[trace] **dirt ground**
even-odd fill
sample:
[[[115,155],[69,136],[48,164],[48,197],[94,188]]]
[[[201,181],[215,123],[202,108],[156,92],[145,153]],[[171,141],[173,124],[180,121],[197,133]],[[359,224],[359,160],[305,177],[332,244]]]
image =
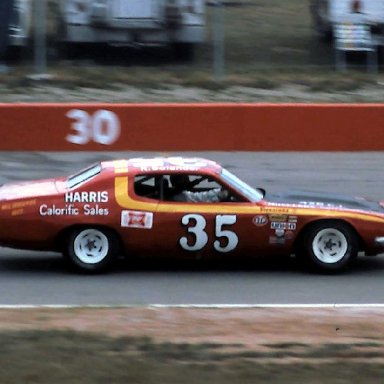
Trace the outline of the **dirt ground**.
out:
[[[57,102],[110,102],[117,103],[156,102],[160,103],[171,102],[246,102],[253,103],[270,102],[274,103],[295,102],[309,103],[316,102],[324,103],[345,102],[382,102],[384,95],[384,83],[379,82],[374,85],[351,91],[317,92],[310,91],[307,86],[287,83],[276,89],[267,89],[238,86],[232,86],[218,90],[213,90],[194,87],[169,86],[165,84],[164,87],[152,88],[142,88],[120,85],[118,89],[111,90],[103,89],[80,88],[69,90],[37,82],[35,86],[29,88],[28,92],[15,90],[0,89],[0,102],[10,103]]]
[[[85,308],[40,308],[0,309],[0,331],[17,330],[68,330],[80,332],[93,332],[115,337],[149,337],[157,342],[192,343],[214,343],[232,345],[239,344],[250,349],[257,349],[266,344],[288,343],[319,344],[337,343],[342,344],[353,344],[371,341],[383,342],[384,332],[384,308],[364,307],[274,308],[200,308],[166,307],[149,307]]]

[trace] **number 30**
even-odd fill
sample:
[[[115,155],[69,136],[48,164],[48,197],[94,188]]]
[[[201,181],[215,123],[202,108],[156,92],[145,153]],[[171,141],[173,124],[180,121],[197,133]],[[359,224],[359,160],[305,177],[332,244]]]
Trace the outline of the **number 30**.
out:
[[[183,216],[182,223],[184,226],[188,226],[187,231],[190,234],[194,235],[194,240],[193,244],[188,244],[188,238],[184,236],[185,237],[180,238],[179,243],[183,249],[190,251],[197,251],[202,249],[208,242],[208,236],[205,230],[206,226],[206,220],[202,215],[194,214],[190,214]],[[236,215],[217,215],[215,222],[215,233],[216,239],[213,244],[215,250],[224,253],[229,252],[236,248],[239,240],[237,235],[232,231],[223,229],[223,226],[228,225],[232,225],[236,223]],[[221,246],[220,239],[225,238],[227,241],[225,246]]]
[[[66,116],[70,119],[74,120],[71,125],[71,129],[75,132],[66,136],[66,140],[71,143],[82,145],[86,144],[90,141],[105,145],[111,145],[117,140],[120,134],[120,122],[118,117],[114,112],[107,110],[97,110],[93,115],[83,110],[77,109],[73,109],[67,112]]]

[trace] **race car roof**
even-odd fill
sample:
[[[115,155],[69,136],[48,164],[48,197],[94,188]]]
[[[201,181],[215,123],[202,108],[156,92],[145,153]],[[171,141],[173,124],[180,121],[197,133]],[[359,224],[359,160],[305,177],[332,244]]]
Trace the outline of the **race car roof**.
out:
[[[178,172],[176,171],[187,172],[205,171],[209,170],[215,172],[221,172],[221,166],[215,162],[204,158],[192,157],[153,157],[151,158],[136,158],[117,160],[102,162],[102,168],[114,168],[116,172],[126,172],[130,170],[141,172],[156,172],[160,171],[171,172]]]

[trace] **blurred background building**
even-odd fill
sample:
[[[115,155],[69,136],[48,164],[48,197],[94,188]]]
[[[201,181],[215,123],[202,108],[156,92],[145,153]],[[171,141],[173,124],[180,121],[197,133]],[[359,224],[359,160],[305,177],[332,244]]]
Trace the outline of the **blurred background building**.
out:
[[[60,85],[104,88],[121,84],[184,84],[200,87],[217,87],[218,82],[262,89],[273,89],[287,82],[314,90],[340,87],[344,89],[372,83],[372,78],[362,78],[361,73],[366,73],[368,52],[373,52],[369,64],[376,64],[376,73],[381,74],[382,47],[384,43],[384,0],[145,0],[1,0],[0,5],[0,57],[20,73],[51,73]],[[350,70],[352,77],[333,79],[339,56],[348,65],[338,67]],[[341,42],[335,36],[345,36]],[[336,47],[344,54],[338,56]],[[120,68],[111,72],[110,67]],[[360,28],[349,28],[357,24]],[[344,33],[335,34],[336,29]],[[10,80],[2,79],[7,85]]]

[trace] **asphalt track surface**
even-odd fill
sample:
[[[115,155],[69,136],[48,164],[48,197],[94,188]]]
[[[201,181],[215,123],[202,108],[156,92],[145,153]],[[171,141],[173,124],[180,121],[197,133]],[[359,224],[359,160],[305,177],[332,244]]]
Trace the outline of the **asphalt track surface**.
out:
[[[282,304],[384,304],[384,255],[372,258],[360,257],[348,271],[340,275],[319,275],[306,272],[293,259],[262,258],[254,262],[242,261],[233,265],[215,265],[203,262],[191,263],[152,261],[133,263],[129,261],[121,261],[113,272],[107,274],[91,276],[68,272],[59,254],[20,251],[2,248],[0,252],[0,305],[102,305],[197,304],[201,305],[224,304],[247,305]],[[185,152],[181,155],[201,156],[216,160],[252,185],[275,191],[288,188],[345,193],[370,197],[384,200],[384,179],[383,175],[384,153],[379,152],[351,153],[302,153],[204,152]],[[115,153],[41,153],[1,152],[0,183],[41,178],[70,174],[98,160],[105,159],[158,155],[176,155],[172,153],[142,153],[137,152]]]

